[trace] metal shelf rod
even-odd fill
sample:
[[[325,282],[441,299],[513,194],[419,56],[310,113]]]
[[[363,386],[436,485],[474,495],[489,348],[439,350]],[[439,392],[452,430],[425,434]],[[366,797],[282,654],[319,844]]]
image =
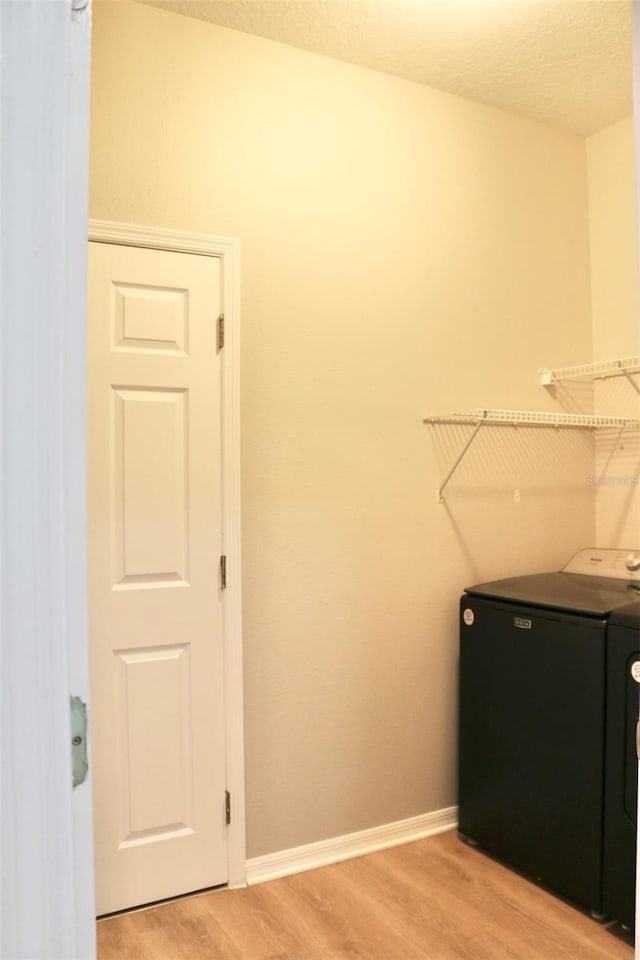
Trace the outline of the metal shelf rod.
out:
[[[476,424],[473,432],[456,460],[450,470],[437,492],[437,501],[440,503],[444,502],[443,494],[445,488],[457,469],[460,463],[466,454],[476,436],[485,421],[481,418]]]
[[[624,370],[623,372],[625,377],[636,392],[640,393],[640,386],[637,381],[632,378],[630,370]]]

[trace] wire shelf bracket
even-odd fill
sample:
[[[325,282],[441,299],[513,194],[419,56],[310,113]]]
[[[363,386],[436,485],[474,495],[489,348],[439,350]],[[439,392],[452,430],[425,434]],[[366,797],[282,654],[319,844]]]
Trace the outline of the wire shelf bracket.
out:
[[[444,491],[448,483],[455,473],[459,465],[464,458],[484,423],[484,419],[479,419],[475,425],[474,430],[440,486],[437,492],[437,503],[444,503]],[[446,422],[437,418],[425,418],[425,423]]]

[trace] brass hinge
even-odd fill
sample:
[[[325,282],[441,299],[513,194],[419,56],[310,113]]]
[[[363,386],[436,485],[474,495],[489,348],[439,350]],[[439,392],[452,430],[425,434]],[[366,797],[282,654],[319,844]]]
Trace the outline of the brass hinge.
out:
[[[227,789],[225,792],[225,821],[226,825],[230,825],[231,821],[231,806],[230,793]]]
[[[224,347],[225,333],[225,326],[224,315],[222,312],[218,318],[217,325],[217,347],[219,351]]]
[[[220,558],[220,583],[221,589],[226,589],[227,584],[226,563],[226,556],[222,555]]]

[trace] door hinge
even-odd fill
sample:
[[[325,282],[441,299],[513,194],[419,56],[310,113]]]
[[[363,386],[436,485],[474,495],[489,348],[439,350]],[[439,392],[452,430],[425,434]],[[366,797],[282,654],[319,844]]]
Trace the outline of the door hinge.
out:
[[[222,555],[220,558],[220,585],[221,589],[226,589],[227,585],[226,556]]]
[[[88,770],[87,731],[87,714],[86,705],[78,696],[72,696],[70,700],[71,720],[71,745],[72,767],[72,781],[74,789],[85,781]]]
[[[226,825],[230,825],[231,821],[231,806],[230,793],[227,789],[225,792],[225,821]]]
[[[225,333],[225,322],[224,315],[225,314],[221,313],[218,318],[217,325],[217,345],[219,351],[224,347]]]

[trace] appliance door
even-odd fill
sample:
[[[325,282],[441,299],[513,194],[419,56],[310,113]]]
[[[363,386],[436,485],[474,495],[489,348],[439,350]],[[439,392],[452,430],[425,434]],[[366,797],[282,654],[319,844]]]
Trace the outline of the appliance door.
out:
[[[495,856],[545,884],[563,896],[595,913],[601,912],[605,666],[605,621],[464,595],[461,599],[459,782],[459,831]]]
[[[614,919],[633,929],[635,916],[636,826],[637,796],[637,762],[635,733],[639,710],[638,697],[640,673],[640,635],[637,628],[610,627],[608,634],[607,667],[607,712],[603,889],[603,909]]]

